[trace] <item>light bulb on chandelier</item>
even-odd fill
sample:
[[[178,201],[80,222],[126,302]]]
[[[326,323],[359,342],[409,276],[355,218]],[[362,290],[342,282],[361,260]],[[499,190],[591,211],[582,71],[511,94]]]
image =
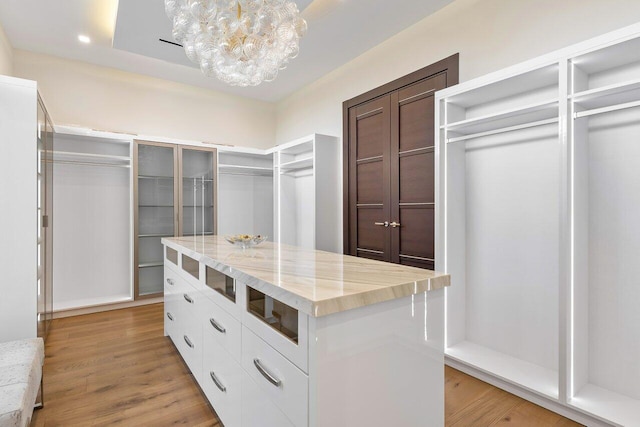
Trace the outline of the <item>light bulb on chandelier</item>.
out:
[[[266,81],[272,81],[277,77],[278,71],[285,68],[290,60],[298,55],[300,38],[305,35],[307,28],[306,21],[301,18],[296,4],[289,0],[165,0],[165,9],[168,17],[173,20],[173,36],[176,42],[182,44],[188,58],[199,65],[203,73],[208,76],[214,76],[225,83],[236,86],[254,86]]]

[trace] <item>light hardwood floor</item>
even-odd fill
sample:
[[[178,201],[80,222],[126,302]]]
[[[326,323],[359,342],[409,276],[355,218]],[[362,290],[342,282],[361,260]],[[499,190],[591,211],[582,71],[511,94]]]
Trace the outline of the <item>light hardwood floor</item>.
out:
[[[177,351],[163,333],[163,304],[145,306],[54,320],[47,342],[44,375],[45,407],[34,412],[33,426],[159,426],[172,425],[201,426],[222,426],[178,355]],[[509,426],[579,426],[571,421],[453,369],[446,367],[446,425],[458,427]]]

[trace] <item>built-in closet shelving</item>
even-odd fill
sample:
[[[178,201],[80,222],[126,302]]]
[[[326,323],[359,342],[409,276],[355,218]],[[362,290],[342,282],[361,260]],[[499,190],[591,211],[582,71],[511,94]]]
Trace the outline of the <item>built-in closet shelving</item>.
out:
[[[640,425],[640,317],[638,313],[640,265],[636,259],[640,249],[640,174],[640,146],[637,141],[640,130],[640,24],[436,93],[437,95],[437,207],[436,269],[450,273],[453,285],[447,289],[446,359],[450,364],[589,425]]]
[[[314,134],[277,147],[275,155],[276,190],[275,194],[276,212],[275,224],[276,242],[313,249],[317,249],[341,253],[342,227],[341,167],[339,142],[337,138],[318,134]]]
[[[253,150],[224,149],[220,148],[218,152],[218,235],[250,234],[268,236],[268,240],[274,240],[273,229],[274,191],[273,166],[273,153],[267,153],[261,150]]]
[[[124,302],[132,300],[131,261],[131,142],[131,136],[63,127],[57,127],[56,144],[52,156],[55,182],[54,207],[57,219],[54,226],[56,255],[54,261],[56,291],[54,305],[56,312],[98,305]]]

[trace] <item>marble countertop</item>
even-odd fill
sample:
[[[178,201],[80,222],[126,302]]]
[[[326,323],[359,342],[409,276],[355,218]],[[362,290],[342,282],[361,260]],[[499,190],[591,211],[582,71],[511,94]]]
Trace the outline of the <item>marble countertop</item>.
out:
[[[267,242],[253,248],[243,250],[226,242],[222,236],[192,236],[173,238],[163,238],[162,243],[181,252],[311,316],[318,317],[424,292],[440,289],[450,285],[450,275],[427,270],[344,255]]]

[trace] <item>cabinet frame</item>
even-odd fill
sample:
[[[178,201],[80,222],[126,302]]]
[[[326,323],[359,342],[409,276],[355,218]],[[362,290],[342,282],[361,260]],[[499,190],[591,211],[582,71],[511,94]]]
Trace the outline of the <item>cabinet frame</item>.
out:
[[[134,140],[133,145],[133,155],[132,159],[133,177],[133,238],[134,242],[133,247],[133,267],[134,299],[139,300],[153,298],[162,294],[162,291],[154,294],[142,295],[139,294],[139,220],[138,184],[139,182],[138,153],[139,145],[144,145],[165,148],[169,148],[173,150],[173,172],[174,192],[173,196],[174,230],[174,237],[178,237],[179,223],[179,197],[178,180],[179,174],[178,165],[178,145],[172,144],[141,140]]]
[[[208,152],[212,153],[212,174],[214,182],[213,183],[213,198],[212,202],[213,206],[212,210],[213,214],[212,221],[213,235],[217,234],[217,212],[218,208],[217,201],[218,187],[217,152],[217,148],[207,147],[183,146],[182,145],[177,147],[177,162],[178,170],[177,184],[179,188],[177,192],[178,196],[177,212],[178,224],[176,229],[178,236],[184,236],[184,207],[183,203],[184,199],[184,195],[182,190],[183,186],[183,151],[188,150],[193,151]]]

